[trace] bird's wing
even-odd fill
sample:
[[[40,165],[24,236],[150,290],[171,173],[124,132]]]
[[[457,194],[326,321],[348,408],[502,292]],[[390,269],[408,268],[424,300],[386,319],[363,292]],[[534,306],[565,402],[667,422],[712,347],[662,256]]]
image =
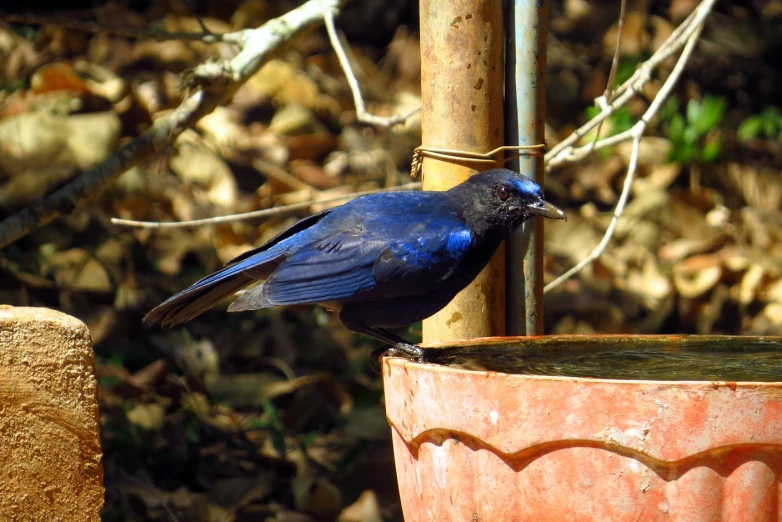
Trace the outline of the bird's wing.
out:
[[[360,233],[340,233],[320,240],[298,250],[284,261],[263,284],[244,293],[229,307],[229,311],[250,310],[275,305],[336,302],[363,299],[385,298],[401,295],[426,293],[450,272],[465,253],[471,240],[470,230],[460,223],[456,225],[450,220],[434,220],[440,222],[411,224],[404,232],[390,239],[384,234]]]
[[[372,275],[372,266],[381,250],[364,236],[342,232],[319,240],[299,249],[278,266],[263,284],[244,293],[229,307],[229,311],[251,310],[274,305],[317,303],[343,299],[367,290],[376,285]]]
[[[416,226],[417,232],[407,236],[415,240],[397,240],[392,243],[381,253],[373,267],[373,276],[377,284],[378,293],[385,297],[425,294],[432,290],[438,283],[452,274],[469,250],[473,237],[469,228],[458,220],[448,217],[431,219]]]
[[[296,235],[312,227],[327,215],[332,210],[327,210],[301,220],[260,247],[249,251],[228,262],[224,268],[207,276],[158,305],[145,316],[144,322],[150,324],[158,323],[172,326],[191,319],[202,313],[222,299],[268,276],[284,259],[288,252],[286,244],[298,239]]]
[[[243,253],[227,262],[224,266],[230,266],[235,265],[259,253],[267,251],[284,240],[289,238],[302,231],[313,226],[335,209],[328,209],[312,215],[311,215],[300,220],[293,225],[276,236],[261,246]]]

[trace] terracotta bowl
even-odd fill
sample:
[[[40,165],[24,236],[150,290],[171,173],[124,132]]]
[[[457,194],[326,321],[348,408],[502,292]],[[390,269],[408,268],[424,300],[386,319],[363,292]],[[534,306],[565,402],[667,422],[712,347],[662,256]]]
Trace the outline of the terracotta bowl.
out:
[[[740,521],[777,521],[782,516],[782,382],[739,382],[723,380],[636,380],[530,375],[460,369],[437,364],[416,364],[400,358],[383,358],[382,366],[387,414],[392,430],[397,473],[405,520],[414,521]],[[479,340],[457,346],[450,351],[489,346],[510,352],[523,345],[563,350],[568,344],[581,354],[595,345],[596,337],[552,337],[536,339]],[[646,337],[610,336],[596,339],[616,350],[633,350],[645,346],[682,354],[697,337]]]

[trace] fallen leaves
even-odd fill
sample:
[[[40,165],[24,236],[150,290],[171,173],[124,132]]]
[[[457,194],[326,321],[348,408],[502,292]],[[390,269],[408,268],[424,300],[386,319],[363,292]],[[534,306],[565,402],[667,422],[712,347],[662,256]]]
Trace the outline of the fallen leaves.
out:
[[[193,521],[370,522],[401,519],[380,383],[366,363],[371,343],[344,330],[332,314],[306,307],[227,315],[219,306],[181,329],[147,330],[140,320],[152,306],[291,225],[305,213],[190,229],[132,230],[110,226],[108,216],[166,222],[195,219],[312,201],[311,212],[335,205],[322,200],[407,181],[412,150],[422,141],[419,116],[386,131],[356,124],[351,92],[323,34],[315,30],[288,44],[224,105],[205,117],[156,158],[127,172],[95,203],[36,233],[0,257],[0,302],[58,307],[88,323],[98,355],[109,520]],[[546,326],[549,333],[689,332],[779,334],[782,330],[782,186],[778,178],[778,143],[746,144],[745,156],[707,165],[686,165],[668,161],[674,144],[654,121],[640,143],[639,168],[629,203],[602,258],[546,298]],[[230,56],[235,50],[229,45],[88,33],[57,28],[33,31],[0,29],[0,212],[6,213],[40,197],[105,158],[108,153],[176,107],[187,93],[179,73],[203,60]],[[567,0],[551,22],[556,34],[550,46],[548,143],[569,134],[593,98],[603,93],[619,26],[594,2]],[[546,222],[544,269],[548,281],[591,253],[611,220],[630,157],[630,143],[622,143],[549,175],[546,194],[568,210],[569,222]],[[350,52],[370,111],[382,115],[407,113],[420,105],[420,52],[415,27],[399,27],[388,47],[354,45]],[[186,5],[155,2],[142,14],[113,1],[97,8],[98,20],[138,30],[203,31],[221,32],[256,25],[280,13],[281,6],[261,0],[247,0],[233,10],[213,1],[206,16],[195,17]],[[623,75],[670,34],[671,23],[641,5],[631,7],[622,37]],[[602,136],[619,130],[648,107],[643,98],[623,115],[604,122]],[[675,19],[693,8],[690,0],[679,0],[667,7]],[[700,87],[692,81],[679,95],[700,96]],[[733,82],[744,73],[732,70],[719,83]],[[642,93],[648,98],[661,83],[655,78]]]
[[[79,172],[95,165],[111,153],[117,145],[120,131],[120,120],[114,112],[104,112],[89,114],[59,114],[43,111],[24,113],[0,120],[0,209],[10,210],[18,208],[37,199],[54,187],[71,178]]]
[[[204,191],[204,200],[218,208],[229,208],[236,202],[238,189],[236,181],[230,169],[223,159],[208,148],[198,136],[186,131],[180,137],[176,142],[174,151],[169,158],[170,169],[181,178],[185,183],[194,185]]]

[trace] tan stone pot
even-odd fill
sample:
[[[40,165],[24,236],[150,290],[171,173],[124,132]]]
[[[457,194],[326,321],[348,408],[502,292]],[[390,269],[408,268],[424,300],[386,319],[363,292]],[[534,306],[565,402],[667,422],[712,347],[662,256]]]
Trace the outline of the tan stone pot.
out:
[[[639,380],[525,375],[460,369],[434,364],[416,364],[400,358],[384,358],[382,365],[387,413],[392,432],[398,479],[405,521],[683,521],[774,521],[782,519],[782,382],[758,382]],[[659,353],[682,354],[694,343],[712,342],[738,357],[735,339],[721,343],[717,338],[607,336],[597,340],[611,350],[657,349]],[[495,360],[525,344],[524,348],[587,351],[596,344],[595,337],[553,337],[534,339],[477,340],[449,351],[489,345],[495,352]],[[782,381],[782,349],[778,361]]]

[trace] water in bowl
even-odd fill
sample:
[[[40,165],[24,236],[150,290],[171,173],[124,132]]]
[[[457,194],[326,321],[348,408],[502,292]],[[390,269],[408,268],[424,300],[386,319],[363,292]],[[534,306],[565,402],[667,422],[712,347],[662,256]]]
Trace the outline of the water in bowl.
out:
[[[485,340],[455,347],[426,349],[426,356],[430,362],[474,370],[484,370],[518,374],[638,380],[782,382],[782,338],[772,337],[708,336],[553,336],[525,340],[513,339]]]

